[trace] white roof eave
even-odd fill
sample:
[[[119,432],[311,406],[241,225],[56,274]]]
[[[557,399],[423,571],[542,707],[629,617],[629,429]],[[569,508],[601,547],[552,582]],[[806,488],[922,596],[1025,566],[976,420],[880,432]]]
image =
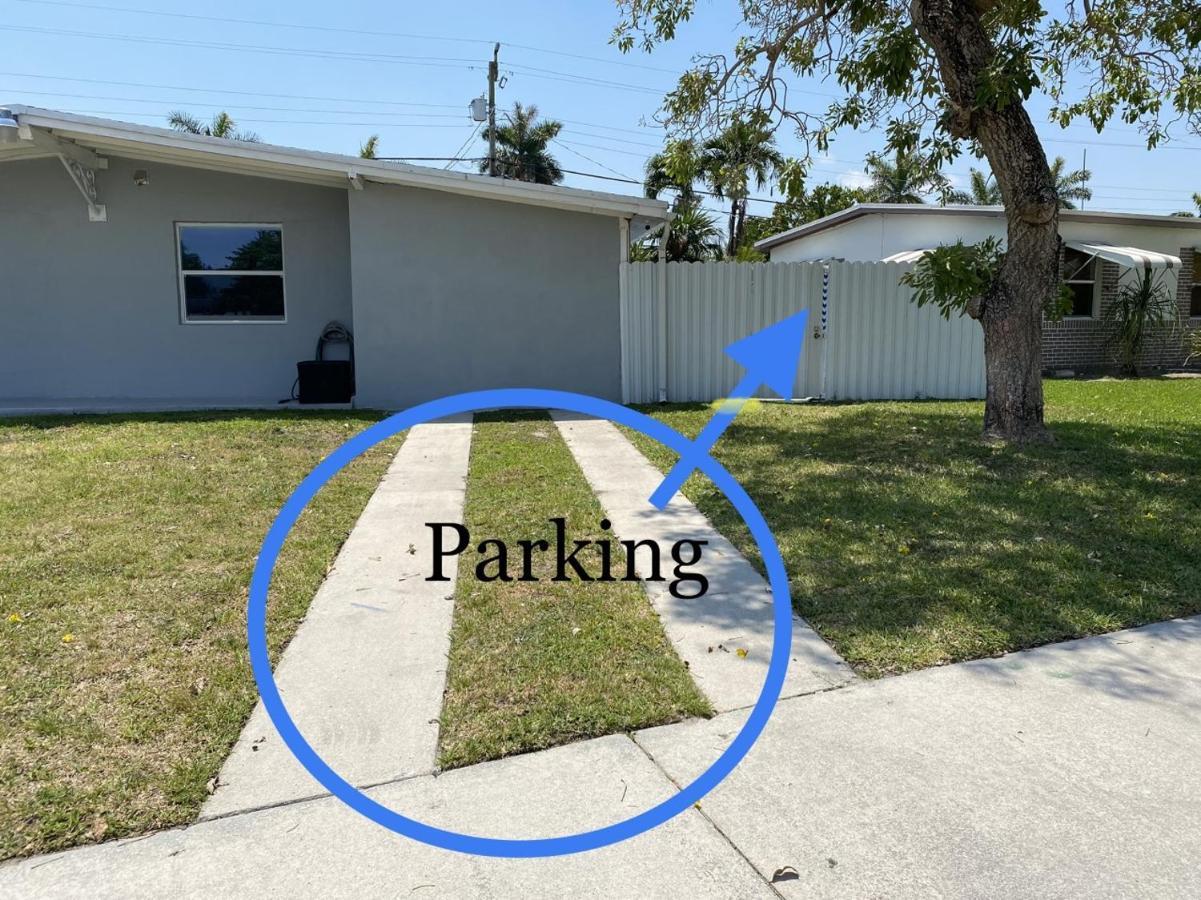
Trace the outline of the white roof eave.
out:
[[[661,221],[667,218],[668,203],[634,196],[528,183],[328,153],[179,133],[170,130],[15,105],[9,106],[21,124],[45,130],[102,152],[121,155],[153,154],[155,160],[216,169],[229,168],[243,173],[305,181],[323,180],[346,187],[354,176],[373,182],[431,189],[486,198],[626,218],[638,216]]]

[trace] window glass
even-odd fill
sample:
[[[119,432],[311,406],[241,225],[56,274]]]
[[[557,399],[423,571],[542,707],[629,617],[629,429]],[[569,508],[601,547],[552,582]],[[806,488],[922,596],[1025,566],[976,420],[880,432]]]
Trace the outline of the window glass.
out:
[[[1094,302],[1098,262],[1096,258],[1086,253],[1070,248],[1065,248],[1063,270],[1064,278],[1072,298],[1072,309],[1067,315],[1081,317],[1091,317],[1094,312]]]
[[[1193,269],[1190,302],[1190,317],[1201,318],[1201,250],[1194,250],[1192,268]]]
[[[230,318],[235,317],[265,319],[284,318],[283,278],[276,276],[224,275],[198,275],[188,274],[184,276],[185,306],[187,319]]]
[[[207,270],[282,271],[282,242],[280,229],[248,226],[181,226],[180,231],[180,257],[184,271]]]
[[[283,321],[285,316],[282,241],[282,231],[278,226],[232,225],[182,225],[178,227],[179,260],[184,321]]]

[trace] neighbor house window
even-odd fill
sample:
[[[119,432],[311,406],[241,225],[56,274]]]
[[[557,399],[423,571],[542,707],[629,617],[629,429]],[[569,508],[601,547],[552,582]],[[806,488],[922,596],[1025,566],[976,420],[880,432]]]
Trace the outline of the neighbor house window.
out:
[[[178,224],[177,229],[177,246],[183,321],[190,323],[207,322],[285,322],[285,301],[281,226],[275,225],[245,224]]]
[[[1192,266],[1192,281],[1190,299],[1190,317],[1195,318],[1201,318],[1201,250],[1194,250]]]
[[[1072,303],[1071,308],[1067,315],[1074,317],[1092,317],[1095,313],[1095,299],[1097,294],[1099,265],[1096,257],[1072,248],[1064,248],[1064,280],[1071,295]]]

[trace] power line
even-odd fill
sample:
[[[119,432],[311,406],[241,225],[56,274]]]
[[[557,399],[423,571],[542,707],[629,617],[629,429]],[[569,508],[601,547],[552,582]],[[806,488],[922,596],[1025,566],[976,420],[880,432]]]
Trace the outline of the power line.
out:
[[[324,32],[458,43],[481,44],[491,44],[496,41],[491,39],[358,29],[334,26],[223,17],[149,9],[73,2],[66,0],[16,0],[29,4],[184,19],[230,24],[238,24],[272,28],[283,28]],[[678,70],[634,62],[626,59],[616,60],[536,46],[503,41],[505,45],[511,48],[575,59],[591,61],[599,63],[679,75]]]
[[[283,106],[250,106],[240,102],[234,103],[193,100],[168,99],[164,97],[121,97],[108,94],[71,94],[56,90],[31,90],[27,88],[16,88],[17,93],[41,97],[69,97],[73,100],[113,100],[123,103],[160,103],[167,106],[192,106],[231,107],[278,113],[326,113],[344,115],[401,115],[431,119],[466,119],[467,105],[453,106],[448,103],[414,103],[414,106],[442,109],[459,109],[460,113],[437,113],[393,112],[386,109],[332,109],[326,106],[319,109]],[[374,101],[362,101],[364,106]],[[344,102],[355,102],[348,98]]]
[[[443,169],[449,169],[458,159],[464,151],[475,138],[484,123],[476,123],[468,137],[456,152],[454,157]]]
[[[69,97],[75,99],[104,100],[144,104],[152,104],[177,107],[184,106],[201,106],[221,109],[227,107],[259,111],[304,113],[326,115],[373,115],[415,118],[446,118],[463,119],[467,118],[466,107],[458,113],[399,112],[380,110],[345,110],[326,108],[307,108],[229,104],[189,100],[184,101],[161,98],[138,98],[106,95],[65,93],[59,92],[18,89],[18,93],[39,96]]]
[[[239,116],[236,121],[254,124],[281,124],[318,127],[335,127],[350,126],[382,129],[389,128],[418,128],[461,129],[462,124],[450,124],[419,122],[414,123],[402,122],[336,121],[324,121],[312,119],[280,119],[244,118]],[[77,115],[118,116],[147,119],[162,120],[164,116],[148,111],[97,110],[91,109],[63,109],[59,111]]]
[[[382,105],[414,106],[432,108],[461,109],[462,105],[424,103],[412,101],[387,101],[356,98],[304,95],[223,89],[200,88],[188,86],[159,84],[47,75],[15,72],[0,72],[0,76],[24,78],[129,87],[241,96],[337,102],[350,102],[363,104]]]
[[[574,146],[603,150],[608,152],[644,158],[649,154],[640,152],[624,150],[598,145],[582,142],[571,141],[571,145]]]
[[[471,58],[404,55],[312,48],[301,48],[189,40],[138,35],[75,31],[34,26],[0,25],[0,30],[25,33],[180,47],[346,61],[376,63],[432,68],[448,68],[475,71],[481,68],[477,59]],[[506,68],[536,79],[558,81],[585,86],[602,87],[653,94],[661,96],[666,92],[661,89],[510,63]]]
[[[623,181],[630,183],[638,183],[633,179],[614,169],[576,150],[572,149],[571,145],[558,139],[552,139],[552,142],[562,147],[572,154],[581,158],[617,176]]]
[[[0,25],[0,30],[14,32],[149,44],[254,53],[258,54],[289,55],[313,58],[371,62],[383,62],[424,67],[479,69],[478,59],[470,58],[386,54],[312,48],[301,48],[205,41],[199,41],[138,35],[77,31],[66,29],[11,25]]]
[[[208,94],[360,104],[367,105],[406,106],[434,109],[465,109],[465,104],[432,103],[412,101],[389,101],[352,97],[339,97],[231,90],[220,88],[200,88],[188,86],[47,75],[19,72],[0,72],[3,77],[56,81]],[[142,98],[49,91],[17,88],[18,93],[49,97],[69,97],[75,99],[97,99],[146,104],[161,103],[176,106],[196,105],[218,107],[229,104],[166,98]],[[656,130],[649,127],[631,128],[576,120],[558,119],[564,123],[601,130],[633,134],[653,134]],[[260,110],[352,114],[350,110],[310,109],[256,106],[242,106],[239,108]],[[654,148],[658,145],[621,138],[602,136],[607,140]],[[431,114],[353,111],[354,114],[403,115],[425,115],[435,117]]]

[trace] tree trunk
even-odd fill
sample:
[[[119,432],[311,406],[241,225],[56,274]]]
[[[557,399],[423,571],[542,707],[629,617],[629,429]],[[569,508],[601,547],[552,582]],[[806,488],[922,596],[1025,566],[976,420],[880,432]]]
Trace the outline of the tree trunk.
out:
[[[748,202],[745,197],[739,200],[736,230],[735,251],[742,245],[745,233],[745,224]]]
[[[934,52],[947,98],[951,132],[958,137],[975,139],[984,152],[997,179],[1007,214],[1007,251],[998,276],[983,296],[968,311],[981,322],[984,333],[987,384],[984,423],[985,437],[1021,443],[1052,440],[1043,422],[1042,357],[1042,319],[1044,307],[1058,294],[1059,276],[1058,199],[1044,150],[1024,105],[1016,101],[991,107],[977,106],[977,88],[994,57],[995,49],[981,23],[980,11],[989,8],[990,0],[910,0],[914,26]]]
[[[732,257],[735,251],[736,232],[737,230],[737,217],[738,201],[736,198],[731,201],[731,205],[728,222],[727,255]]]

